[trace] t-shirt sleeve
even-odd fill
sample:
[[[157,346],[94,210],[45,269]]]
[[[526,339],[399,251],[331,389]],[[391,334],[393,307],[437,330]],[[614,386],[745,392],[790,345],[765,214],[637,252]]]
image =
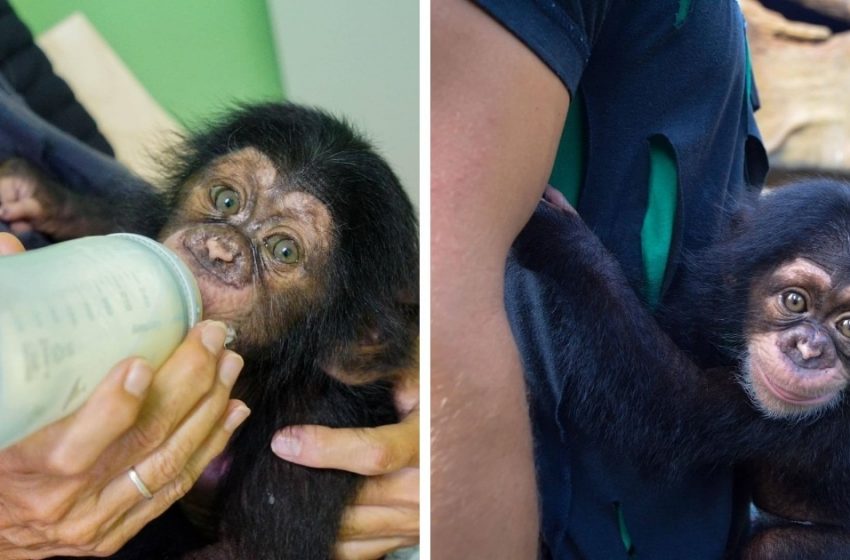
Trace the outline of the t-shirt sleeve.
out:
[[[488,13],[521,41],[551,69],[565,85],[572,95],[577,87],[582,73],[588,61],[593,45],[608,11],[610,2],[605,0],[565,0],[555,1],[533,0],[476,0],[477,5]]]

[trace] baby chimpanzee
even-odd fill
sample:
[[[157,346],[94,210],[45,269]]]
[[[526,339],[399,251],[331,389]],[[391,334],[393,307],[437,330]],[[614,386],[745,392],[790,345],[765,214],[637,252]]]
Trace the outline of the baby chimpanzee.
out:
[[[217,463],[223,472],[217,486],[210,524],[198,531],[184,520],[178,505],[152,524],[118,554],[118,558],[158,559],[179,558],[327,560],[336,538],[342,510],[358,488],[359,476],[344,471],[311,469],[279,460],[268,449],[274,431],[291,424],[321,424],[336,427],[374,426],[398,421],[391,392],[394,375],[412,364],[418,325],[418,245],[416,219],[411,205],[390,168],[348,125],[320,111],[290,104],[264,104],[239,108],[188,139],[170,169],[170,186],[162,192],[136,189],[129,200],[126,193],[81,194],[54,183],[44,172],[20,160],[5,165],[4,174],[16,174],[32,186],[20,198],[31,200],[30,225],[56,239],[125,230],[155,235],[178,254],[194,272],[201,289],[205,317],[224,321],[237,331],[233,349],[245,357],[245,368],[232,395],[245,401],[253,412]]]
[[[727,554],[748,559],[850,558],[850,401],[847,397],[850,356],[850,185],[816,181],[780,189],[745,204],[716,244],[688,259],[680,282],[673,286],[655,319],[638,299],[616,262],[576,215],[543,202],[515,243],[508,268],[506,301],[530,385],[535,431],[561,443],[569,458],[537,445],[539,480],[561,480],[571,475],[573,505],[550,503],[551,489],[541,488],[544,527],[564,540],[546,543],[555,558],[571,547],[586,548],[595,536],[578,534],[582,516],[605,515],[614,529],[651,521],[629,517],[628,489],[609,478],[607,487],[593,485],[596,474],[582,467],[595,452],[621,464],[625,455],[644,476],[659,475],[658,484],[714,467],[739,466],[749,477],[750,498],[763,513],[747,541]],[[640,541],[630,541],[631,551],[641,557]]]

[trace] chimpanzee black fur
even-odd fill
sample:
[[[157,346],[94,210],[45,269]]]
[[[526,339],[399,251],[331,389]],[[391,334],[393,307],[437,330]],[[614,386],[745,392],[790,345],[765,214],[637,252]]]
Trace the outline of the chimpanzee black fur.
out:
[[[171,187],[166,190],[166,211],[143,232],[154,236],[184,201],[183,186],[218,157],[251,146],[272,160],[278,173],[299,190],[312,194],[331,211],[334,245],[326,268],[320,302],[293,319],[293,305],[285,293],[270,293],[252,313],[275,314],[266,324],[288,324],[287,331],[260,333],[267,343],[240,345],[240,336],[232,348],[244,356],[245,366],[234,392],[253,412],[233,438],[226,452],[231,464],[214,510],[220,516],[212,542],[185,521],[178,505],[152,523],[114,557],[123,559],[158,560],[183,558],[186,553],[219,541],[220,547],[192,558],[327,560],[336,541],[342,510],[355,494],[361,477],[344,471],[313,469],[283,461],[271,453],[270,442],[275,431],[289,425],[318,424],[336,427],[369,427],[398,421],[392,394],[392,376],[412,363],[418,320],[418,245],[416,219],[410,203],[388,165],[348,125],[320,111],[294,105],[266,104],[241,107],[188,139],[172,165]],[[324,371],[330,362],[355,379],[362,374],[380,380],[346,385]],[[365,337],[377,347],[364,355],[355,351]],[[152,197],[150,208],[162,207],[163,199]],[[121,217],[116,217],[115,229],[132,229],[122,226]]]
[[[578,217],[543,201],[513,246],[506,273],[506,303],[532,394],[555,395],[530,399],[537,430],[553,428],[540,427],[541,410],[556,429],[578,432],[605,448],[628,457],[646,476],[657,476],[660,483],[716,467],[736,466],[749,477],[749,488],[756,505],[766,504],[796,515],[761,516],[748,541],[729,555],[749,559],[850,559],[850,401],[845,394],[837,406],[800,419],[771,419],[757,411],[739,384],[740,365],[746,342],[744,323],[752,282],[785,262],[801,256],[831,268],[843,286],[850,277],[850,186],[828,181],[812,181],[744,201],[716,243],[697,255],[687,255],[681,282],[674,284],[655,316],[640,302],[614,259]],[[843,352],[839,357],[845,367],[850,359]]]

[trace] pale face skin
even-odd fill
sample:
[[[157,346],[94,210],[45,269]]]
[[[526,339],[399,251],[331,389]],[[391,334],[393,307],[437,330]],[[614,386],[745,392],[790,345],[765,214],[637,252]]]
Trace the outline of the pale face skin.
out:
[[[311,194],[295,189],[276,169],[271,160],[255,148],[245,148],[217,159],[184,186],[185,197],[161,234],[162,242],[178,254],[196,276],[202,297],[205,317],[223,321],[236,330],[238,340],[252,342],[267,332],[266,325],[274,323],[276,332],[323,292],[323,271],[333,244],[332,217],[327,207]],[[287,294],[287,301],[278,301],[274,294]],[[263,306],[263,313],[254,313],[258,306]]]
[[[754,404],[767,416],[779,418],[803,417],[819,413],[837,405],[850,380],[847,365],[850,354],[850,286],[837,284],[835,278],[821,266],[807,259],[798,258],[779,267],[752,287],[747,334],[748,342],[742,381]]]

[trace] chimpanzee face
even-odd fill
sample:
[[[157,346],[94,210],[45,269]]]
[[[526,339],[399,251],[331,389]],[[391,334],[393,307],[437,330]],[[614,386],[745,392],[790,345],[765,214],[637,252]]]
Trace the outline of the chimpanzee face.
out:
[[[850,355],[850,285],[835,270],[847,267],[825,267],[806,258],[795,258],[756,280],[752,289],[747,332],[748,349],[743,382],[753,401],[766,415],[774,417],[795,417],[806,416],[837,406],[850,379],[847,366]]]
[[[205,318],[222,320],[237,331],[237,349],[244,343],[262,344],[300,317],[325,291],[325,270],[334,246],[334,228],[330,211],[318,198],[300,188],[296,188],[278,170],[270,158],[256,148],[247,147],[218,157],[192,176],[180,190],[177,204],[160,236],[160,240],[179,255],[196,276],[203,301]]]

